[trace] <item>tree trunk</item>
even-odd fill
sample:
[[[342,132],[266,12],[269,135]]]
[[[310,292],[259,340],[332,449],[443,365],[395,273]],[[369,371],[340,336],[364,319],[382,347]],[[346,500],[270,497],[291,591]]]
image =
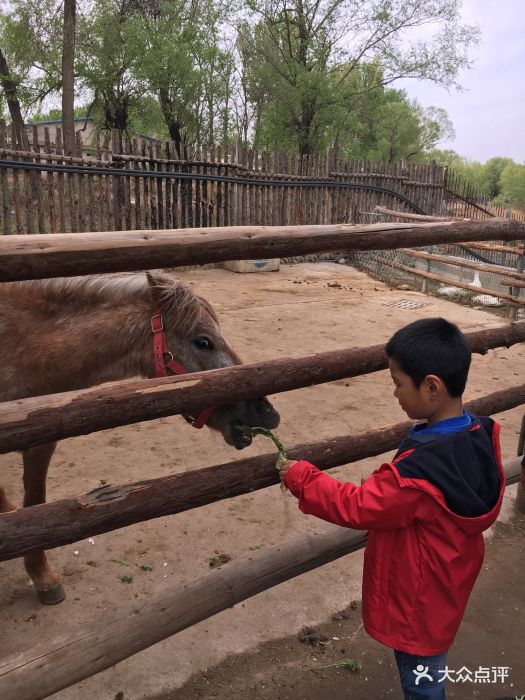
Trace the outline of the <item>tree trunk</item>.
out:
[[[64,148],[67,155],[74,155],[75,149],[74,104],[74,66],[75,44],[76,10],[76,0],[64,0],[63,48],[62,55],[62,122],[64,142]]]
[[[312,136],[311,129],[314,116],[314,108],[309,98],[307,103],[303,103],[299,131],[299,156],[307,156],[311,155],[313,151],[312,144]]]
[[[24,150],[28,150],[28,140],[25,128],[24,120],[21,111],[17,90],[17,83],[11,76],[5,57],[0,47],[0,83],[5,94],[11,119],[15,129],[18,143]]]
[[[183,151],[181,129],[181,124],[173,115],[172,103],[167,90],[161,88],[159,91],[159,100],[162,112],[172,141],[174,142],[178,158],[183,158]]]

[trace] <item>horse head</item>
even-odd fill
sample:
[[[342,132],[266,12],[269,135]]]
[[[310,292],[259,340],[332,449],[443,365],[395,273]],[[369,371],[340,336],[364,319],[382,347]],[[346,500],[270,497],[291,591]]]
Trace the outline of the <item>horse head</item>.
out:
[[[155,322],[165,335],[165,344],[162,353],[167,367],[178,373],[203,371],[237,365],[242,363],[239,357],[229,346],[221,333],[217,317],[210,304],[204,299],[196,295],[186,286],[166,275],[147,273],[152,302],[152,316],[157,315]],[[261,426],[272,430],[279,425],[280,416],[269,401],[265,397],[251,399],[216,407],[206,421],[207,426],[221,433],[227,443],[240,450],[252,443],[252,436],[240,430],[240,426]],[[175,362],[169,362],[172,356]],[[179,364],[181,372],[176,369]]]

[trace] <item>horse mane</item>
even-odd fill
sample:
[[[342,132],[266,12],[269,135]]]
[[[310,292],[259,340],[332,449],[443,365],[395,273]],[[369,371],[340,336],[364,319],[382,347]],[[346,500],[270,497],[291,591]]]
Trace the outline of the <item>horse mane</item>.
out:
[[[3,292],[23,302],[37,304],[44,313],[56,313],[58,309],[66,313],[90,312],[98,305],[112,303],[124,303],[138,300],[149,302],[153,311],[152,291],[147,276],[143,273],[121,273],[119,274],[97,275],[69,278],[58,278],[9,283],[3,285]],[[191,334],[199,322],[200,314],[204,308],[218,324],[218,320],[210,304],[204,299],[196,294],[183,282],[162,272],[154,272],[151,276],[157,295],[161,312],[170,315],[170,322],[182,333]]]

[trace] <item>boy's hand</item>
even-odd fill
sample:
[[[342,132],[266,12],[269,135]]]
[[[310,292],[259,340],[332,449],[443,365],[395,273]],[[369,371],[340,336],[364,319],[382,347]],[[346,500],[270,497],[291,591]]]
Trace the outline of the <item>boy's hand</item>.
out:
[[[284,482],[284,480],[288,471],[292,465],[296,463],[297,460],[292,460],[286,459],[279,468],[279,470],[281,482]]]

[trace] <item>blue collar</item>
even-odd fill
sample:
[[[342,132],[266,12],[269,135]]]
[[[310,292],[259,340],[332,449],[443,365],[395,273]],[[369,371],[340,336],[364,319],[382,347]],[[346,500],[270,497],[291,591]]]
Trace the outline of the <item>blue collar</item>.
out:
[[[427,427],[427,423],[421,423],[414,426],[410,432],[410,436],[414,435],[429,434],[447,434],[457,432],[466,428],[472,423],[472,417],[465,411],[463,411],[463,415],[443,420],[430,427]]]

